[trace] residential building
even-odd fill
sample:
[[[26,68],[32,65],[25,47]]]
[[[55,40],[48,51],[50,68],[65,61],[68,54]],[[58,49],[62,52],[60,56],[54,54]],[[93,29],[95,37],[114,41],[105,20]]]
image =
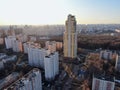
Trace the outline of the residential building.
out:
[[[63,39],[64,41],[64,57],[68,57],[73,58],[77,57],[77,38],[76,25],[76,21],[74,16],[70,15],[68,15],[68,18],[66,22],[66,30],[65,30]]]
[[[115,86],[115,82],[113,81],[107,80],[103,78],[102,79],[94,77],[93,79],[92,86],[92,90],[114,90]]]
[[[34,46],[30,46],[29,48],[28,46],[28,55],[29,65],[33,66],[38,67],[44,68],[44,58],[46,55],[46,50],[39,47]]]
[[[7,36],[9,37],[5,37],[5,41],[6,49],[9,49],[13,47],[13,41],[17,39],[16,38],[15,36]]]
[[[12,43],[13,47],[12,48],[14,52],[22,52],[23,50],[22,42],[17,40],[14,40]]]
[[[51,51],[50,52],[50,53],[54,53],[56,50],[56,41],[53,41],[49,42],[51,41],[46,41],[45,44],[45,48]]]
[[[120,56],[118,54],[116,57],[116,62],[115,66],[116,70],[120,72]]]
[[[0,79],[0,90],[11,90],[11,89],[5,89],[5,87],[6,87],[17,80],[19,78],[20,74],[18,72],[13,72],[4,78],[6,78]],[[13,89],[12,90],[13,90]]]
[[[44,59],[45,73],[45,77],[47,81],[49,81],[54,80],[55,76],[59,73],[59,60],[58,55],[59,57],[58,52],[56,52],[51,54],[50,55],[45,57]]]
[[[36,68],[35,68],[32,70],[24,76],[11,85],[4,90],[42,90],[42,79],[40,70]]]

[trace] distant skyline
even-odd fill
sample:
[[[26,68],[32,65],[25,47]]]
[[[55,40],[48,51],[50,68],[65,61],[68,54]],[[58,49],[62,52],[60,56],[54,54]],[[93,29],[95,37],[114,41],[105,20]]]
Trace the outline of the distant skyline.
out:
[[[50,24],[48,25],[55,24],[64,24],[66,19],[67,19],[68,14],[76,15],[75,16],[78,24],[120,24],[120,0],[0,0],[0,25],[22,25],[26,24],[29,25],[43,25]]]

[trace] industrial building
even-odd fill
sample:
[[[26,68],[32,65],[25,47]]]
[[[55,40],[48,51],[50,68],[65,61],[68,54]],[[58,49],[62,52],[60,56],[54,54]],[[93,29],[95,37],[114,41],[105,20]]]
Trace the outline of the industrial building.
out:
[[[77,56],[77,38],[76,25],[76,21],[74,16],[70,15],[68,15],[68,18],[66,22],[66,29],[65,30],[63,39],[64,43],[64,57],[76,58]]]
[[[5,89],[3,90],[42,90],[42,82],[41,73],[39,69],[35,68],[32,70],[24,76],[15,82],[11,85],[9,86]]]
[[[59,58],[58,52],[54,52],[56,53],[50,54],[50,55],[45,57],[44,59],[45,71],[45,77],[47,81],[49,81],[54,80],[55,76],[59,73],[59,60],[58,56]]]

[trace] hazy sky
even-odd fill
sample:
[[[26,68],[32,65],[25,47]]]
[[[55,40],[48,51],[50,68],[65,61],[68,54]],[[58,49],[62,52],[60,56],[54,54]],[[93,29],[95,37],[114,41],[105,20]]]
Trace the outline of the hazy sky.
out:
[[[0,25],[19,24],[39,24],[64,24],[65,20],[67,19],[67,15],[70,14],[72,14],[76,16],[77,23],[82,24],[107,24],[112,23],[110,24],[116,23],[120,23],[120,0],[0,0]]]

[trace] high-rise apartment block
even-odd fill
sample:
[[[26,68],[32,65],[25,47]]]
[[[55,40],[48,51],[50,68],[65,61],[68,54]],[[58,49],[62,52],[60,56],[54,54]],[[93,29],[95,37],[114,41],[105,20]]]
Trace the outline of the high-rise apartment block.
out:
[[[41,49],[41,48],[34,46],[32,46],[28,48],[28,53],[29,65],[33,66],[38,67],[44,68],[44,58],[46,54],[46,53],[45,49]]]
[[[23,46],[21,45],[23,45],[21,41],[15,40],[12,42],[13,47],[12,45],[12,48],[14,52],[22,52],[23,50]]]
[[[0,80],[0,90],[17,90],[15,89],[5,89],[6,87],[12,83],[13,83],[17,80],[19,79],[20,74],[17,72],[13,72],[4,78]]]
[[[44,59],[45,71],[45,76],[46,80],[50,81],[53,80],[58,73],[59,71],[59,60],[58,56],[59,58],[58,52],[55,52],[51,54],[50,55],[45,57]]]
[[[64,41],[64,57],[66,57],[75,58],[77,55],[77,39],[76,26],[76,20],[74,16],[70,15],[68,15],[68,18],[66,22],[66,30],[65,30],[63,39]]]
[[[36,68],[34,69],[21,78],[11,85],[5,89],[3,90],[42,90],[42,84],[41,71],[40,73],[39,69]]]
[[[15,52],[22,52],[23,51],[23,47],[22,42],[21,40],[17,40],[17,37],[15,36],[7,36],[6,38],[5,36],[5,41],[6,49],[11,49]]]
[[[7,36],[9,37],[5,37],[5,41],[6,49],[9,49],[13,47],[13,41],[17,39],[16,38],[15,36]]]
[[[38,48],[36,47],[40,48],[42,46],[38,43],[30,42],[25,42],[27,43],[23,43],[23,45],[24,53],[28,54],[28,48],[30,47],[34,47]]]
[[[116,62],[115,66],[116,70],[120,72],[120,56],[118,54],[116,57]]]
[[[92,84],[92,90],[114,90],[115,86],[115,82],[113,81],[107,80],[96,78],[94,76]]]

